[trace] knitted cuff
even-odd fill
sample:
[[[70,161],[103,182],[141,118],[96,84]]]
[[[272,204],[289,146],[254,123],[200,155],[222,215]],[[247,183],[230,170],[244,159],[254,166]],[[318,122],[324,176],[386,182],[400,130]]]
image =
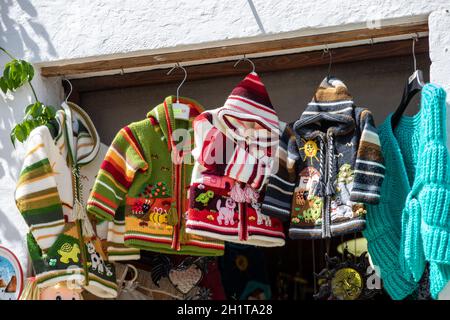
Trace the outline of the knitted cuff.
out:
[[[422,235],[424,246],[426,260],[428,261],[437,263],[450,264],[450,229],[444,229],[440,227],[427,225],[425,222],[422,226]]]
[[[93,204],[91,200],[89,200],[86,209],[90,214],[96,216],[94,217],[100,220],[113,221],[114,217],[110,214],[105,211],[100,209],[98,206]]]
[[[439,264],[432,262],[430,264],[430,292],[433,299],[438,299],[439,294],[442,290],[446,286],[450,279],[450,265]]]

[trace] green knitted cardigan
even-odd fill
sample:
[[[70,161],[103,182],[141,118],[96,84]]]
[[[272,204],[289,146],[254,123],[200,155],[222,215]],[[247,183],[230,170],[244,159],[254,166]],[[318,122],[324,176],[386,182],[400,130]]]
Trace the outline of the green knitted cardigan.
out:
[[[435,300],[450,278],[450,190],[449,157],[446,145],[446,114],[445,91],[437,85],[428,84],[422,89],[420,110],[414,117],[403,116],[394,131],[391,125],[391,114],[379,128],[379,133],[386,169],[385,178],[382,185],[380,204],[368,206],[365,235],[368,241],[368,249],[374,264],[383,280],[384,288],[393,299],[403,299],[415,291],[428,261],[430,270],[430,293]]]

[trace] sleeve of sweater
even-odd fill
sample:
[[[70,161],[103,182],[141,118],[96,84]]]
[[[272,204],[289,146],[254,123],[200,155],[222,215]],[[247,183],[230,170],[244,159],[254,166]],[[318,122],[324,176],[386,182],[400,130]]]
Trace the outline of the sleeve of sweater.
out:
[[[351,193],[350,200],[354,202],[359,202],[371,204],[376,204],[379,202],[380,196],[381,185],[384,178],[385,170],[384,161],[381,150],[380,141],[374,122],[373,117],[370,111],[365,109],[360,112],[360,125],[361,135],[358,147],[354,172],[354,184]]]
[[[291,128],[288,125],[283,132],[280,138],[272,173],[270,175],[268,179],[268,183],[263,202],[262,209],[264,214],[284,220],[289,219],[291,212],[291,203],[297,177],[296,167],[296,163],[299,158],[298,150],[293,132]]]
[[[124,203],[126,195],[133,181],[135,174],[138,170],[144,171],[148,169],[148,165],[143,156],[138,142],[131,129],[127,126],[120,130],[114,139],[102,163],[91,193],[87,203],[87,210],[98,218],[98,219],[112,221],[120,205]]]
[[[226,176],[246,184],[250,184],[253,188],[258,189],[264,185],[266,176],[267,178],[270,168],[270,158],[267,156],[258,159],[252,155],[230,138],[212,124],[212,115],[206,112],[196,118],[193,125],[195,145],[193,152],[192,152],[194,159],[207,169],[208,173],[222,175]]]
[[[15,196],[16,204],[41,250],[46,250],[52,246],[58,236],[63,230],[65,224],[62,203],[58,191],[57,182],[55,176],[56,174],[53,168],[55,164],[51,157],[49,147],[49,143],[53,143],[53,139],[47,127],[42,126],[33,130],[27,140],[25,158],[16,187]]]

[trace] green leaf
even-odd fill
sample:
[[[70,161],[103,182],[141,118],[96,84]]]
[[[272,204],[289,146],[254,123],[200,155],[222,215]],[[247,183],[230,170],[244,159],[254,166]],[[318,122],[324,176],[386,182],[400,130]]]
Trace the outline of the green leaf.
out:
[[[36,102],[27,106],[25,110],[26,115],[25,117],[31,116],[29,117],[35,118],[41,115],[42,113],[42,103],[38,101],[39,102]]]
[[[15,132],[15,128],[13,128],[10,134],[10,138],[13,146],[15,149],[15,139],[16,141]]]
[[[30,81],[33,79],[34,75],[34,69],[32,65],[26,61],[22,60],[21,59],[22,68],[26,77],[26,81]]]
[[[5,80],[8,85],[8,89],[12,91],[20,87],[28,81],[34,76],[34,70],[32,66],[27,62],[23,60],[19,60],[13,59],[5,65],[5,70],[4,68],[3,76]]]
[[[0,77],[0,88],[4,94],[6,94],[8,90],[8,86],[4,78],[2,77]]]
[[[25,141],[27,137],[26,132],[25,134],[25,129],[24,129],[22,124],[17,124],[14,129],[14,134],[17,140],[21,142]]]

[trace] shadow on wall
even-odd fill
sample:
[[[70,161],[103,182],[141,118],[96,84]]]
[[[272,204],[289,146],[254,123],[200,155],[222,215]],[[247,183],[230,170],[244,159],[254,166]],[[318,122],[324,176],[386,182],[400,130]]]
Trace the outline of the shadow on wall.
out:
[[[28,228],[15,205],[14,196],[14,191],[17,179],[22,163],[24,150],[21,144],[17,143],[15,150],[10,139],[10,132],[12,127],[23,118],[25,107],[34,101],[29,86],[24,86],[12,94],[5,97],[0,93],[0,244],[6,246],[16,254],[21,262],[25,272],[27,272],[27,258],[25,238]],[[56,56],[56,50],[52,44],[48,33],[39,21],[38,13],[30,0],[0,0],[0,46],[8,50],[13,56],[30,61],[39,61],[43,55]],[[45,103],[54,104],[60,93],[57,79],[42,79],[37,69],[35,76],[32,82],[37,92],[39,99]],[[0,52],[0,70],[11,59]]]
[[[44,40],[47,46],[47,52],[51,55],[56,56],[56,51],[50,40],[49,34],[41,24],[37,20],[38,14],[32,3],[28,0],[0,0],[0,46],[4,47],[11,52],[14,56],[21,57],[26,53],[28,54],[27,59],[34,61],[39,59],[42,50],[28,33],[25,27],[29,26],[37,36]],[[11,10],[21,10],[21,14],[14,13],[14,16],[21,17],[20,22],[10,18],[10,14]]]

